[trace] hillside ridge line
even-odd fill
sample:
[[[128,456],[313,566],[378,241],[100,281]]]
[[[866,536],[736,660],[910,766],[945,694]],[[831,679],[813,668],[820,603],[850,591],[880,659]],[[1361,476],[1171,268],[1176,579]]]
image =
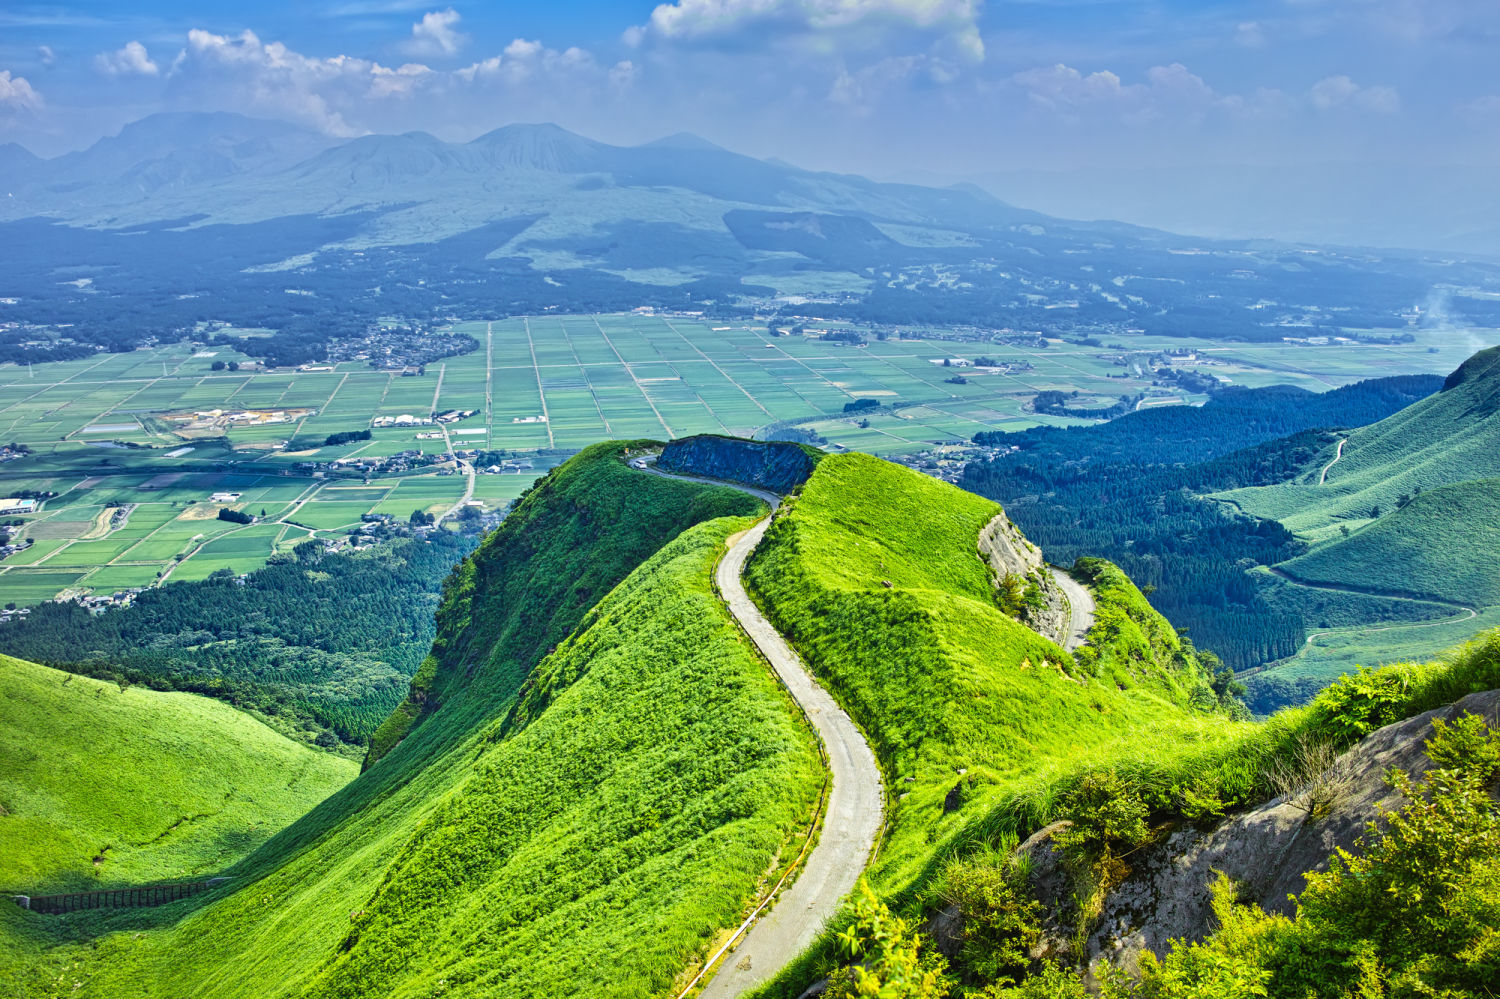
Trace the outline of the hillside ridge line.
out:
[[[700,994],[700,999],[733,999],[762,984],[811,945],[857,883],[874,848],[884,817],[883,783],[876,760],[860,730],[826,690],[816,682],[795,651],[763,615],[745,590],[741,575],[750,554],[762,540],[773,518],[768,516],[734,538],[715,570],[715,582],[728,610],[770,664],[785,687],[801,707],[823,743],[831,779],[822,833],[797,879],[763,918],[754,924]],[[773,493],[732,482],[664,473],[641,461],[630,466],[649,474],[735,488],[767,501],[775,513],[782,499]]]

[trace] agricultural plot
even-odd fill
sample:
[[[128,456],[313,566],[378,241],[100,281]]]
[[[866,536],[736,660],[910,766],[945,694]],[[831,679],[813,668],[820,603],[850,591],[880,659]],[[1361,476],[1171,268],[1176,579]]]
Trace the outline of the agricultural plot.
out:
[[[1471,335],[1415,331],[1416,343],[1394,345],[1227,344],[1210,339],[1107,335],[1103,347],[1052,341],[1042,349],[956,339],[946,330],[917,328],[855,346],[808,335],[776,335],[765,325],[634,314],[533,317],[458,323],[453,329],[475,338],[477,350],[429,363],[422,374],[404,375],[345,361],[330,371],[258,371],[247,357],[221,345],[203,354],[187,343],[20,368],[0,367],[0,440],[25,442],[35,454],[0,466],[0,496],[25,489],[56,492],[22,532],[37,543],[0,563],[0,582],[32,601],[52,585],[103,588],[148,584],[170,568],[170,578],[198,578],[219,567],[254,568],[273,550],[312,536],[336,539],[371,511],[407,518],[414,509],[443,513],[464,494],[462,475],[313,479],[305,464],[354,457],[390,458],[408,450],[438,456],[452,445],[532,458],[532,470],[476,476],[473,497],[492,509],[512,500],[563,455],[606,437],[668,438],[702,432],[748,434],[777,422],[805,427],[841,447],[894,457],[969,440],[977,431],[1077,423],[1028,411],[1039,390],[1078,391],[1080,405],[1106,405],[1123,395],[1152,390],[1143,406],[1202,402],[1185,391],[1153,389],[1143,361],[1155,350],[1195,350],[1185,365],[1244,386],[1291,382],[1317,391],[1373,375],[1450,370],[1475,347]],[[244,423],[187,435],[168,416],[214,410],[308,411],[282,423]],[[239,493],[232,506],[263,519],[253,530],[215,519],[214,492]],[[412,416],[415,426],[373,428],[371,440],[321,446],[330,434],[369,428],[376,417]],[[984,356],[1014,365],[1013,373],[941,364],[942,359]],[[448,438],[417,439],[440,428],[420,422],[451,409],[476,412],[447,426]],[[125,525],[100,525],[108,504],[134,504]],[[882,404],[875,412],[845,414],[844,406],[862,398]],[[240,371],[211,370],[215,360],[247,365]]]

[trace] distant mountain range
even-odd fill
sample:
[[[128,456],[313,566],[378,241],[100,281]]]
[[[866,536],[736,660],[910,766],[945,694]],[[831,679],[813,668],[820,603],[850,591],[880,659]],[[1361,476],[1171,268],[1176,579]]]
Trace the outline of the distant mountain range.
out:
[[[222,114],[155,114],[82,151],[43,161],[16,146],[0,147],[0,220],[8,244],[28,247],[9,267],[6,294],[23,300],[12,316],[39,326],[69,324],[82,335],[103,316],[139,311],[171,329],[210,318],[287,329],[286,288],[314,298],[301,311],[350,318],[369,299],[376,314],[416,317],[662,305],[699,308],[792,307],[816,300],[819,314],[888,322],[1203,335],[1254,340],[1356,331],[1398,331],[1438,313],[1413,310],[1440,295],[1442,322],[1500,325],[1500,266],[1400,253],[1382,255],[1250,241],[1213,241],[1110,222],[1075,222],[1017,208],[971,186],[933,188],[810,171],[736,154],[688,134],[630,147],[610,146],[547,124],[506,126],[463,144],[421,133],[370,135],[339,143],[293,125]]]

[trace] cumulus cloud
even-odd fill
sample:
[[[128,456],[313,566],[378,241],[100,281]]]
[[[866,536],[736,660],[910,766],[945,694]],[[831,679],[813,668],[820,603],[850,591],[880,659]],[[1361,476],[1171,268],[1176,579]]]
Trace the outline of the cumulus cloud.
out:
[[[1242,117],[1280,117],[1311,109],[1321,113],[1343,108],[1383,114],[1396,113],[1401,107],[1396,89],[1385,86],[1360,86],[1344,75],[1323,79],[1302,96],[1264,88],[1245,94],[1221,93],[1179,63],[1148,69],[1139,82],[1127,82],[1114,72],[1103,70],[1086,74],[1064,64],[1027,70],[1013,75],[1010,81],[1023,91],[1033,106],[1069,116],[1112,115],[1130,124],[1164,119],[1197,121],[1212,113]]]
[[[391,68],[369,60],[341,55],[325,58],[308,57],[278,42],[264,42],[251,30],[232,37],[197,29],[189,31],[187,47],[179,54],[171,70],[176,93],[297,121],[336,136],[350,136],[360,131],[349,124],[343,110],[368,101],[405,97],[434,75],[430,68],[417,63]]]
[[[984,46],[977,27],[983,0],[677,0],[656,6],[646,24],[630,28],[625,34],[626,42],[636,46],[652,38],[686,42],[742,43],[746,38],[783,36],[824,39],[837,35],[857,43],[887,42],[892,36],[906,37],[914,30],[943,39],[964,57],[976,61],[984,58]]]
[[[544,75],[579,74],[595,75],[600,71],[592,55],[581,48],[571,47],[561,51],[549,48],[538,41],[516,38],[501,53],[456,71],[455,76],[468,82],[499,79],[516,84]],[[627,69],[633,69],[629,63],[623,63]]]
[[[9,70],[0,70],[0,109],[11,110],[35,110],[41,107],[43,102],[40,94],[32,86],[26,78],[19,76],[13,76]]]
[[[553,49],[536,40],[515,39],[496,55],[456,70],[439,70],[417,61],[394,67],[354,56],[313,57],[246,31],[236,35],[221,35],[195,28],[169,71],[169,99],[180,106],[227,108],[294,121],[340,137],[391,130],[393,120],[433,129],[449,107],[458,115],[467,103],[449,101],[461,94],[487,98],[500,94],[538,110],[630,84],[636,67],[627,61],[606,69],[582,48]]]
[[[100,72],[113,76],[123,76],[136,75],[154,77],[160,75],[160,67],[151,59],[147,50],[141,42],[132,40],[116,51],[98,54],[94,61],[96,67]]]
[[[1210,111],[1245,111],[1253,102],[1239,96],[1220,94],[1179,62],[1147,69],[1141,82],[1127,83],[1115,72],[1103,70],[1085,74],[1070,66],[1060,64],[1024,71],[1012,76],[1011,81],[1022,90],[1033,105],[1043,109],[1071,114],[1105,114],[1117,116],[1127,122],[1138,123],[1165,117],[1199,117]]]
[[[412,37],[404,47],[409,54],[420,56],[452,56],[467,44],[469,37],[456,29],[461,17],[452,7],[442,11],[429,11],[411,27]]]
[[[1385,114],[1397,113],[1400,109],[1400,98],[1395,88],[1387,86],[1361,86],[1345,75],[1336,75],[1321,80],[1310,89],[1308,96],[1313,107],[1320,111],[1329,111],[1342,108],[1347,108]]]

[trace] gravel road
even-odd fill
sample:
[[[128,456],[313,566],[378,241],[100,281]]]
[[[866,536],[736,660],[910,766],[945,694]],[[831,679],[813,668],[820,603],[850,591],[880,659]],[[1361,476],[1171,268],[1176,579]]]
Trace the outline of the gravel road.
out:
[[[747,595],[740,577],[748,557],[763,538],[772,518],[768,517],[732,539],[716,570],[716,583],[725,604],[809,718],[824,745],[832,778],[821,836],[796,879],[754,923],[701,992],[702,999],[733,999],[768,979],[809,946],[858,881],[870,857],[882,823],[884,798],[880,772],[869,746],[853,721],[813,678],[797,655]],[[734,487],[766,500],[775,511],[781,498],[765,491],[721,481],[669,475],[633,461],[632,466],[651,474]]]

